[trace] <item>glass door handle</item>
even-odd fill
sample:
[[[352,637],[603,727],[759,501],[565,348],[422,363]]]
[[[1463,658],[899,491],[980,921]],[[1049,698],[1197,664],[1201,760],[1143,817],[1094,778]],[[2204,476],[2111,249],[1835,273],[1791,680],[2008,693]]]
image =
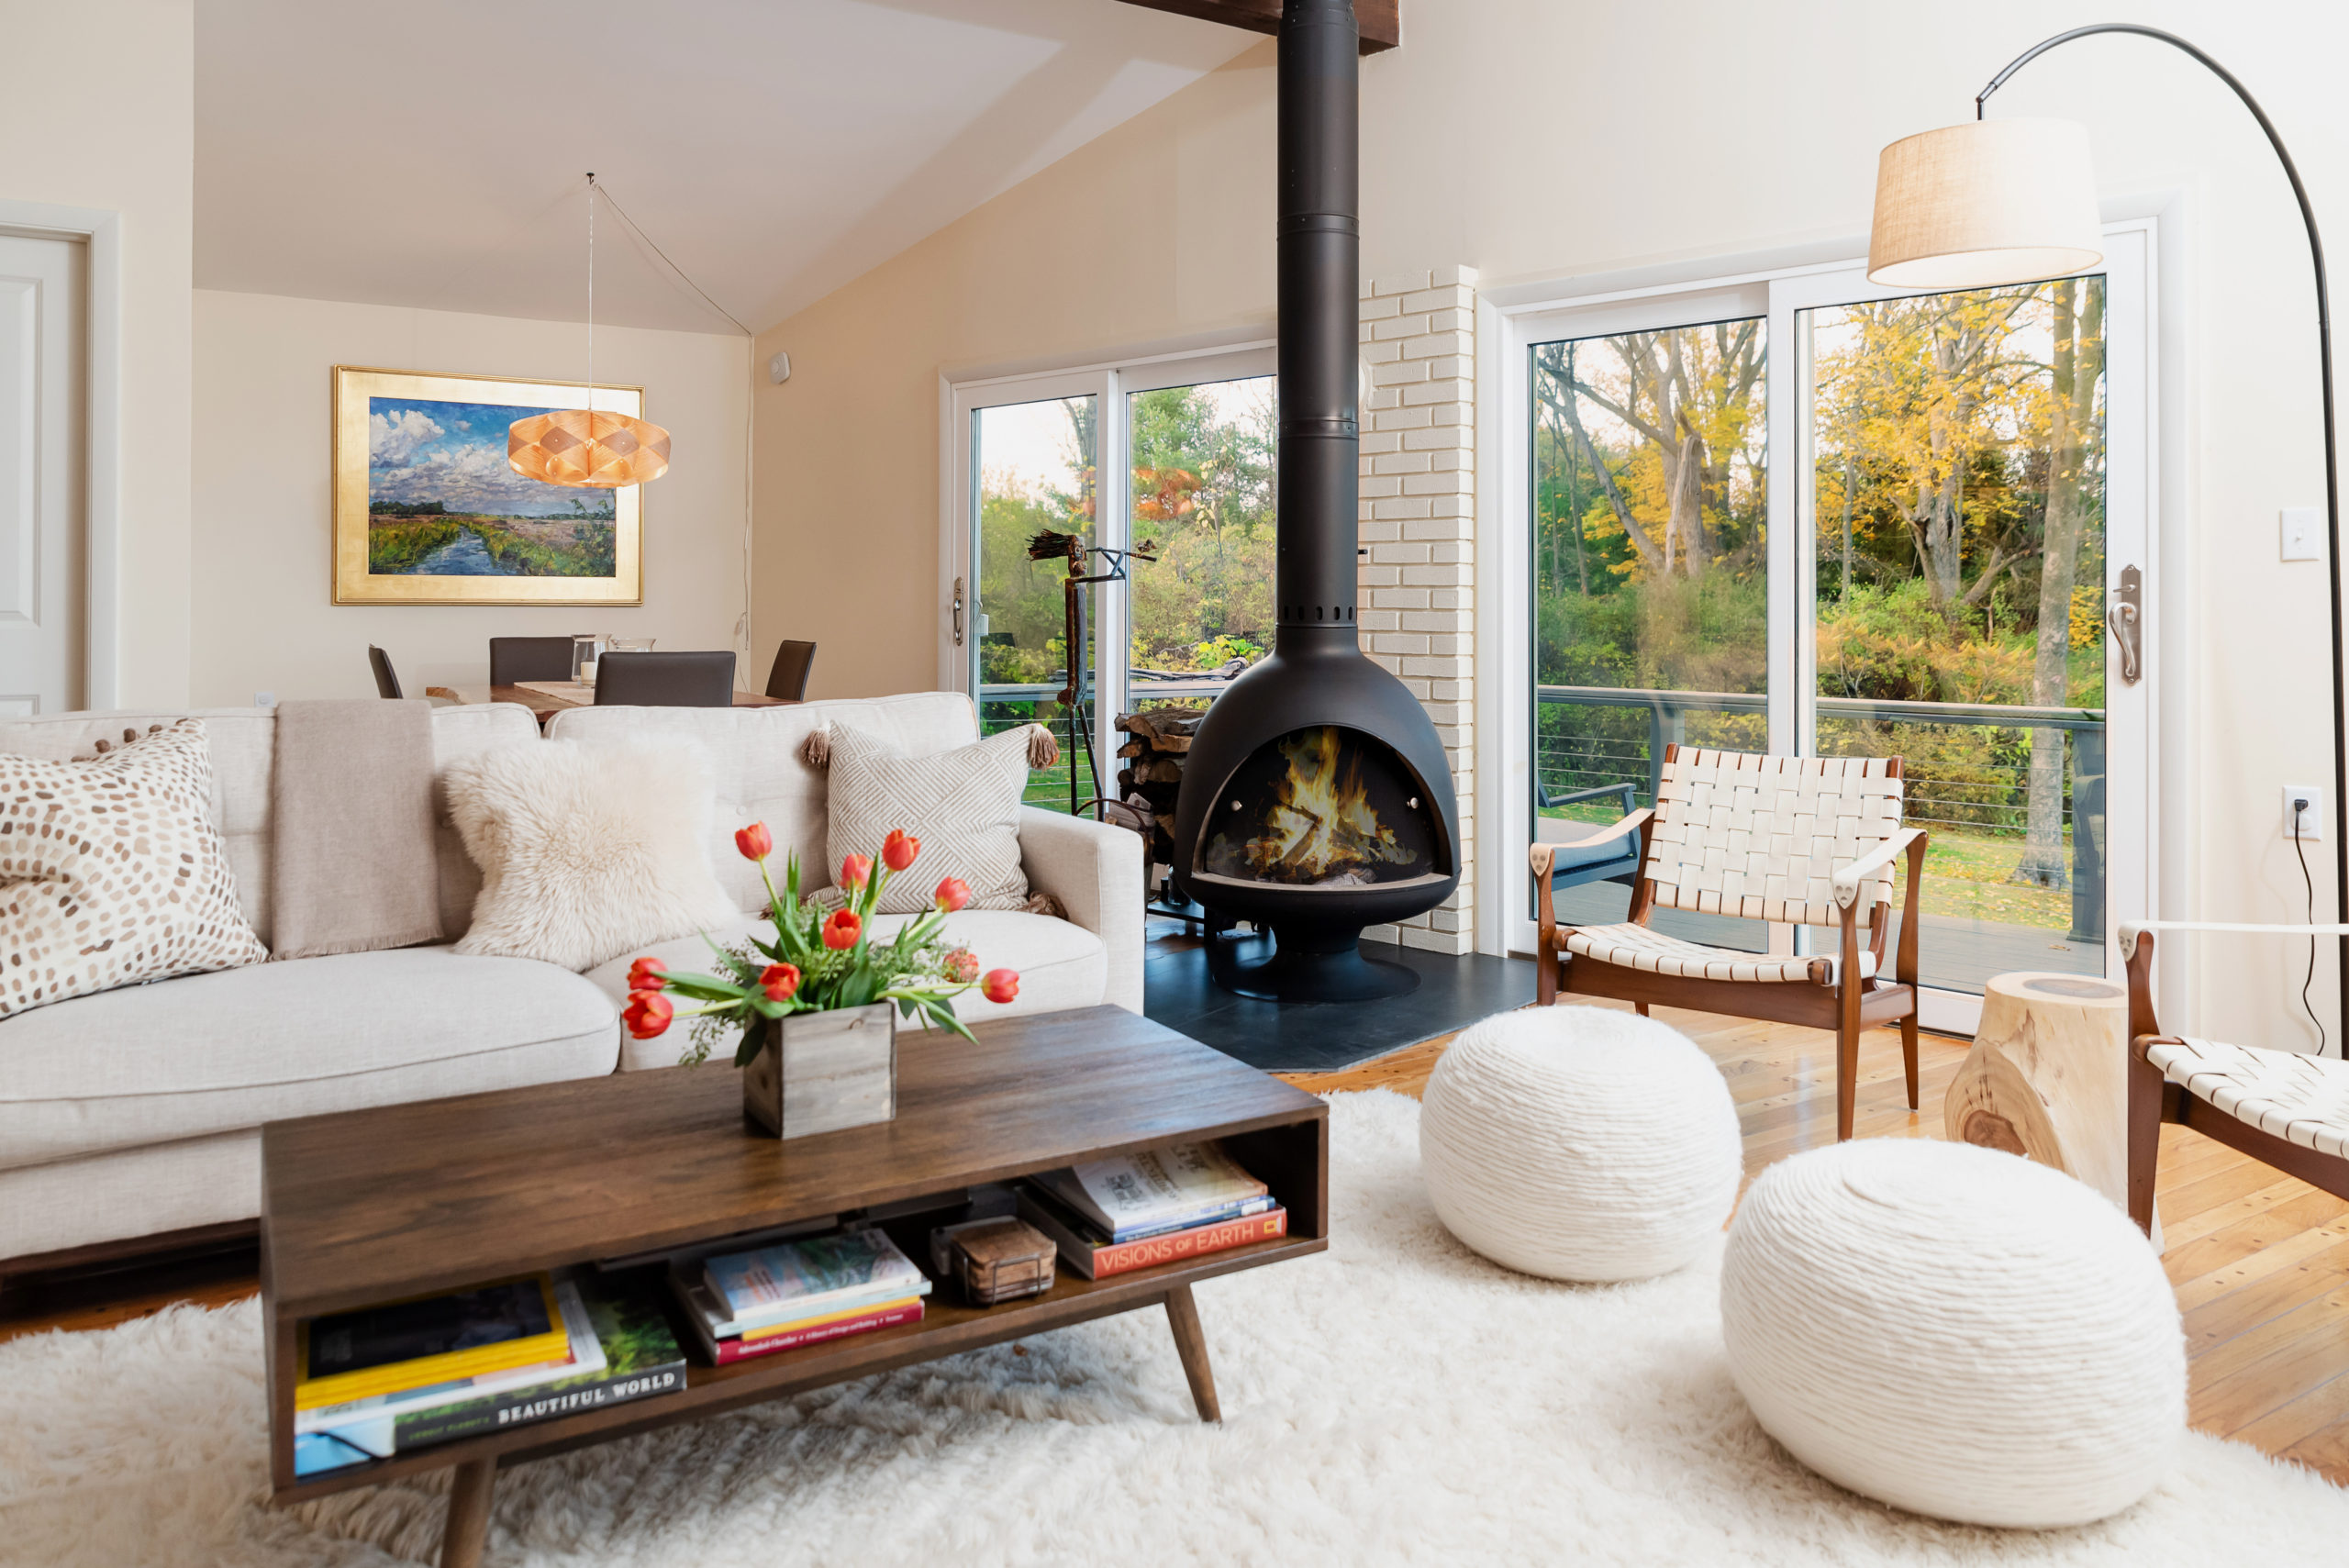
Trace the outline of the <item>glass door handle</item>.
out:
[[[956,646],[963,646],[964,641],[964,579],[958,576],[953,583],[952,607],[953,639]]]
[[[2112,598],[2108,616],[2109,624],[2121,653],[2121,678],[2124,684],[2137,684],[2142,677],[2142,638],[2143,634],[2142,574],[2138,567],[2132,565],[2122,568],[2119,586]]]

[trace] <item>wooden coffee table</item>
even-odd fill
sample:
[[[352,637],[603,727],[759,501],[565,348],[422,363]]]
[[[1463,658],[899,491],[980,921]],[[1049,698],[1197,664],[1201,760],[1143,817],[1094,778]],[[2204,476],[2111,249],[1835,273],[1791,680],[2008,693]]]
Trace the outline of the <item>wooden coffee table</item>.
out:
[[[746,1129],[737,1072],[726,1065],[662,1070],[273,1123],[264,1127],[262,1245],[273,1502],[294,1502],[439,1467],[456,1470],[441,1556],[443,1568],[472,1568],[480,1556],[496,1469],[763,1401],[1116,1313],[1163,1305],[1201,1419],[1219,1418],[1211,1372],[1190,1285],[1203,1279],[1326,1250],[1328,1113],[1323,1102],[1138,1016],[1106,1006],[976,1025],[977,1045],[929,1032],[900,1039],[897,1118],[888,1123],[782,1141]],[[685,1391],[497,1431],[297,1481],[293,1472],[295,1322],[303,1318],[535,1271],[692,1245],[799,1218],[900,1203],[1118,1152],[1219,1137],[1289,1211],[1286,1237],[1096,1282],[1063,1270],[1047,1296],[985,1309],[932,1297],[923,1321],[719,1367],[692,1365]],[[928,1213],[886,1223],[911,1257],[927,1265]]]

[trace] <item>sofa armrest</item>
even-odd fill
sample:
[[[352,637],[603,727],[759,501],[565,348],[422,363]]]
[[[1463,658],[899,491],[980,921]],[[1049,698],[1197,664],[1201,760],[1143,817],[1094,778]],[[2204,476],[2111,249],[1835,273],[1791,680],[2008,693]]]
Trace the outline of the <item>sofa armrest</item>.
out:
[[[1074,923],[1097,934],[1107,949],[1108,976],[1104,1001],[1141,1014],[1143,1002],[1143,840],[1132,831],[1084,817],[1029,806],[1021,812],[1019,832],[1022,864],[1031,890],[1057,897]]]

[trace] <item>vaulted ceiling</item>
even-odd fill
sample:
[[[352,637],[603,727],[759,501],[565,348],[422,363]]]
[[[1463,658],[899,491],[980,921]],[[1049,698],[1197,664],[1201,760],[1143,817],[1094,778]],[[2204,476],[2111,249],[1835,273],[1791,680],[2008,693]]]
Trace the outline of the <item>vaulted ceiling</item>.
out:
[[[587,170],[685,271],[753,330],[770,326],[1252,46],[1254,36],[1211,22],[1097,0],[391,0],[359,6],[305,0],[199,0],[197,10],[195,284],[200,287],[567,320],[584,317]],[[596,317],[613,323],[724,332],[732,328],[684,289],[607,211],[597,220]]]

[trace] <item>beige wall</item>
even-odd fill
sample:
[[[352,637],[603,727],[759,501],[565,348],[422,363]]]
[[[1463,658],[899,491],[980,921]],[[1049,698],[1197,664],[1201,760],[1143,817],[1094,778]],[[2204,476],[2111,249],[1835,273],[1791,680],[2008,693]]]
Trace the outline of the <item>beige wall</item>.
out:
[[[193,0],[0,0],[0,199],[102,209],[120,213],[122,254],[119,461],[118,701],[128,706],[174,706],[186,700],[189,632],[190,311],[194,129]]]
[[[1963,7],[1805,0],[1630,6],[1544,0],[1424,0],[1406,6],[1405,47],[1364,62],[1364,267],[1371,278],[1463,263],[1494,286],[1865,235],[1877,148],[1897,136],[1968,117],[1974,92],[2015,52],[2062,28],[2105,17],[2103,9],[2000,0]],[[757,391],[760,469],[757,612],[765,633],[857,639],[862,655],[839,689],[874,693],[935,682],[939,376],[958,367],[1069,357],[1269,318],[1272,307],[1273,53],[1268,44],[1085,148],[761,337],[760,352],[791,351],[793,381]],[[2185,273],[2162,352],[2181,377],[2165,531],[2177,539],[2152,629],[2167,666],[2165,913],[2223,919],[2300,919],[2300,872],[2277,828],[2281,784],[2332,779],[2324,691],[2327,645],[2323,570],[2277,562],[2276,509],[2322,500],[2309,265],[2287,188],[2250,119],[2200,68],[2147,40],[2096,38],[2029,66],[1999,97],[1997,113],[2060,115],[2089,124],[2108,195],[2183,195]],[[2331,5],[2268,0],[2236,6],[2124,4],[2118,15],[2185,32],[2254,84],[2294,147],[2320,212],[2349,213],[2349,161],[2331,67],[2349,44],[2349,13]],[[2202,1027],[2280,1044],[2314,1043],[2296,1000],[2305,947],[2201,938],[2176,995],[2198,989]],[[2331,908],[2330,854],[2319,847],[2317,908]],[[2319,1012],[2333,1017],[2325,965],[2319,972]]]
[[[269,690],[281,698],[372,695],[366,645],[383,645],[412,695],[429,683],[464,686],[485,683],[488,637],[596,631],[655,638],[663,649],[729,648],[741,612],[747,380],[744,340],[738,337],[603,328],[596,332],[597,377],[646,387],[646,415],[673,432],[674,467],[643,492],[645,603],[640,607],[337,606],[330,604],[330,368],[336,364],[572,380],[584,373],[584,332],[579,325],[210,291],[195,292],[195,386],[194,702],[240,705]],[[764,684],[765,662],[746,655],[740,673],[752,687]]]

